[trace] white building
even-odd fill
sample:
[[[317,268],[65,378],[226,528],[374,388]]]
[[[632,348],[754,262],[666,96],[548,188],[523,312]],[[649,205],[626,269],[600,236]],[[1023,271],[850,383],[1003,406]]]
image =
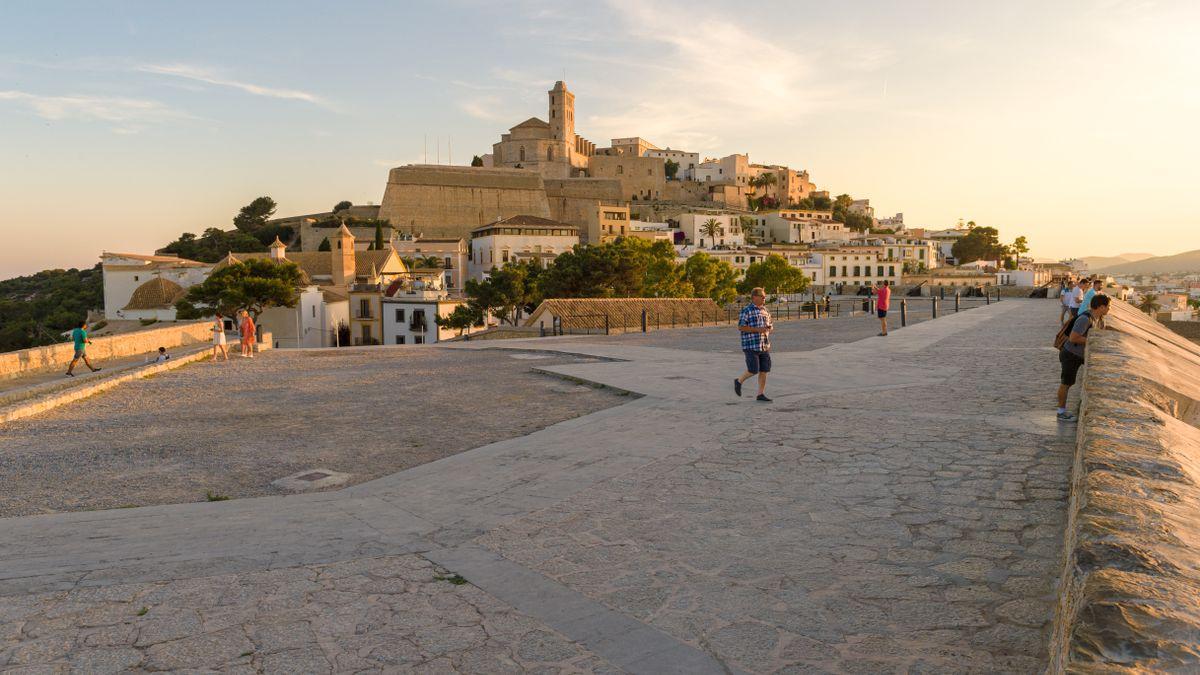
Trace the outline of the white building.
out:
[[[876,223],[877,227],[885,229],[900,230],[905,228],[903,213],[896,213],[893,217],[877,218]]]
[[[417,344],[432,344],[455,337],[459,334],[457,330],[438,326],[435,317],[448,317],[459,306],[466,304],[466,299],[450,299],[445,291],[429,288],[417,281],[399,288],[388,290],[392,293],[382,298],[381,309],[383,344],[392,345]],[[486,327],[482,325],[465,330],[464,334],[482,330]]]
[[[752,177],[748,155],[742,154],[734,154],[718,159],[708,158],[696,167],[694,180],[701,182],[728,183],[745,186]]]
[[[152,319],[170,321],[176,319],[174,304],[189,287],[203,282],[213,268],[212,264],[189,260],[170,255],[145,255],[103,252],[101,256],[105,318],[109,320],[131,320]]]
[[[664,162],[670,160],[679,164],[679,169],[676,178],[684,180],[694,180],[696,170],[700,163],[700,158],[698,153],[675,150],[668,148],[662,149],[651,149],[646,151],[646,156],[663,158]]]
[[[789,211],[766,214],[762,219],[763,225],[760,229],[762,240],[774,243],[811,244],[822,241],[830,241],[849,242],[853,233],[842,223],[833,221],[832,216],[819,218],[809,217],[813,215],[823,215],[822,212],[805,212]]]
[[[921,268],[932,269],[940,266],[939,258],[940,248],[939,244],[934,240],[899,237],[891,235],[873,235],[867,234],[856,240],[855,244],[883,247],[882,258],[887,261],[899,261],[903,264],[907,263],[914,269]]]
[[[903,274],[902,263],[897,260],[885,260],[883,246],[846,246],[832,249],[814,249],[812,253],[819,260],[823,272],[821,285],[845,284],[850,286],[873,284],[883,281],[891,285],[900,284]]]
[[[437,269],[443,270],[445,287],[452,291],[462,291],[468,276],[468,259],[471,252],[466,241],[461,238],[432,238],[405,236],[399,236],[391,243],[401,258],[411,259],[418,263],[415,268],[425,271],[429,270],[428,263],[437,260]]]
[[[511,261],[522,259],[537,259],[544,266],[559,254],[570,250],[579,243],[579,227],[535,216],[518,215],[482,226],[472,231],[470,247],[469,272],[471,278],[482,279],[490,276],[491,271]]]
[[[1040,266],[1034,265],[1012,270],[1000,270],[996,272],[997,285],[1033,287],[1038,287],[1051,282],[1053,278],[1053,270]]]
[[[745,235],[739,214],[685,213],[678,216],[679,228],[684,234],[685,241],[699,248],[739,248],[745,244]],[[710,221],[714,222],[716,232],[712,234],[706,233],[706,229]]]

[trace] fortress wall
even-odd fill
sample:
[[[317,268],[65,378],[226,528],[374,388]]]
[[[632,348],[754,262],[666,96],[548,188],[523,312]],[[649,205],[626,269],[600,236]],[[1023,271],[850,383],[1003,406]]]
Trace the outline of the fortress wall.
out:
[[[1200,669],[1200,565],[1196,556],[1200,546],[1200,347],[1124,303],[1114,300],[1107,322],[1111,330],[1091,331],[1082,383],[1083,401],[1079,424],[1058,601],[1051,635],[1049,672],[1194,672]]]
[[[545,184],[551,219],[585,228],[595,218],[597,206],[602,202],[621,202],[621,186],[619,181],[603,179],[581,179],[547,179]]]
[[[472,229],[496,220],[517,215],[529,215],[550,218],[551,214],[542,177],[535,172],[516,169],[413,165],[391,169],[380,209],[380,218],[388,220],[398,232],[429,237],[468,237]]]
[[[168,349],[211,341],[210,321],[171,324],[163,327],[104,337],[94,338],[93,343],[87,347],[87,354],[94,364],[103,367],[103,360],[154,352],[160,346]],[[73,343],[69,341],[61,343],[0,354],[0,379],[12,379],[37,372],[59,369],[65,370],[74,355]]]
[[[664,199],[663,193],[666,189],[665,162],[661,157],[636,157],[628,155],[596,155],[589,160],[589,172],[592,177],[614,179],[620,181],[623,200]]]

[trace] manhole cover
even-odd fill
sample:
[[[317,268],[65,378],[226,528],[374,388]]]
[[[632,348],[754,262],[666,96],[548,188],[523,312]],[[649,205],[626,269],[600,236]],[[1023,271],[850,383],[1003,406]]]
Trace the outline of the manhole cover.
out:
[[[296,480],[301,480],[310,482],[320,480],[329,477],[330,474],[319,472],[311,472],[296,477]]]

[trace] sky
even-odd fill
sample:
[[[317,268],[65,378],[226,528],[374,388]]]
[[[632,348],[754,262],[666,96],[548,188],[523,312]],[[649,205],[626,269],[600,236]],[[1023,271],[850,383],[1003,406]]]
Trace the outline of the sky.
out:
[[[752,161],[807,169],[819,189],[870,199],[879,217],[902,211],[909,226],[951,227],[961,219],[997,227],[1006,242],[1024,234],[1038,258],[1135,253],[1171,254],[1200,247],[1200,218],[1191,203],[1200,182],[1200,71],[1200,3],[1115,0],[1036,2],[757,2],[747,5],[703,1],[493,2],[71,2],[7,0],[0,4],[0,235],[0,279],[48,268],[91,267],[103,250],[149,253],[185,232],[230,226],[236,210],[262,194],[276,199],[280,216],[325,211],[341,200],[379,203],[389,167],[425,161],[462,164],[490,150],[501,132],[531,116],[546,117],[546,91],[561,78],[576,95],[576,131],[603,147],[612,137],[641,136],[656,144],[713,156],[748,152]]]

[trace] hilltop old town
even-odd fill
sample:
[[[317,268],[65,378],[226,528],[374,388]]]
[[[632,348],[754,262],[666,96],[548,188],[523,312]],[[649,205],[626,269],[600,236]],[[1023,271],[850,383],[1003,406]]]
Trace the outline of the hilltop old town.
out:
[[[340,204],[333,211],[265,219],[263,226],[278,235],[265,251],[229,249],[217,262],[201,262],[167,250],[137,253],[103,252],[104,312],[93,321],[173,322],[189,290],[222,269],[247,260],[289,261],[299,266],[301,287],[294,305],[263,306],[257,325],[275,347],[324,347],[338,345],[428,344],[503,327],[559,330],[564,317],[538,310],[539,298],[517,298],[490,304],[480,301],[494,275],[508,266],[546,268],[578,246],[598,247],[620,241],[670,261],[686,276],[688,261],[699,256],[692,267],[711,267],[720,281],[630,294],[663,297],[707,297],[724,307],[741,281],[771,277],[751,271],[777,260],[804,275],[767,289],[778,299],[848,294],[880,285],[916,289],[914,293],[976,295],[993,288],[1037,289],[1087,271],[1076,263],[1034,261],[1022,236],[1011,246],[1000,245],[996,230],[962,223],[942,229],[906,224],[902,212],[880,218],[869,201],[820,190],[806,169],[752,162],[747,153],[710,158],[686,150],[659,147],[643,137],[614,138],[605,148],[575,133],[576,96],[561,80],[547,92],[546,119],[530,117],[501,134],[489,153],[476,155],[470,166],[408,165],[390,169],[379,205]],[[560,297],[601,298],[619,295],[603,280],[585,281]],[[972,239],[968,254],[955,254],[956,242]]]

